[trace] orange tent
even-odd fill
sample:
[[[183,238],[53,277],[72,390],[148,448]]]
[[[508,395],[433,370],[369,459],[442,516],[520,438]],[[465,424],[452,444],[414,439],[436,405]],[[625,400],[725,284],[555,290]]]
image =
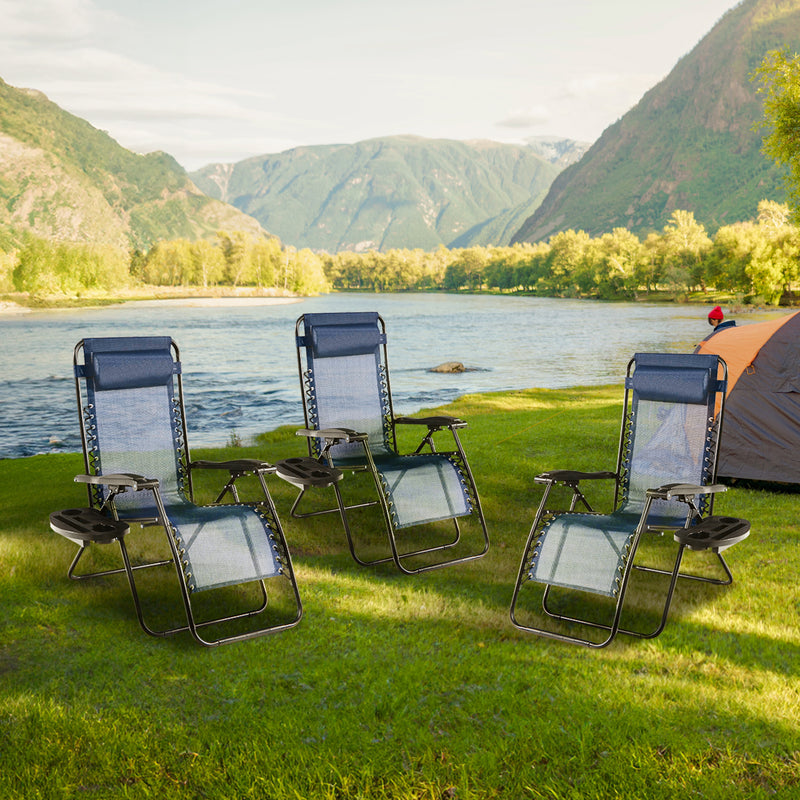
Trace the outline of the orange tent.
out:
[[[728,387],[717,474],[723,477],[740,478],[773,482],[800,483],[800,311],[770,321],[733,327],[712,334],[697,347],[696,352],[719,354],[728,364]]]

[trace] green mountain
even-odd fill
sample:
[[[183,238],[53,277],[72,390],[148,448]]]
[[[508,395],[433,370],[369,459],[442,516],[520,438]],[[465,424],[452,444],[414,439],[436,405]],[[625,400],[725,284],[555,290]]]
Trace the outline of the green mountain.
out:
[[[264,228],[292,246],[328,251],[409,248],[435,249],[438,245],[507,244],[512,234],[535,209],[560,169],[530,147],[483,141],[465,142],[427,139],[413,136],[394,136],[347,144],[300,147],[277,154],[255,157],[232,164],[212,164],[190,175],[198,187],[209,195],[229,203],[256,218]]]
[[[769,50],[786,46],[793,52],[800,50],[800,0],[745,0],[727,12],[691,52],[629,112],[607,129],[580,161],[563,171],[555,180],[545,200],[514,236],[513,241],[539,241],[565,229],[582,229],[595,236],[621,226],[640,234],[662,229],[675,209],[690,210],[712,233],[722,225],[754,217],[760,199],[783,200],[782,171],[761,153],[762,134],[754,128],[762,117],[761,102],[750,76]]]
[[[174,158],[162,152],[139,156],[118,145],[109,135],[59,108],[38,91],[14,88],[0,79],[0,227],[19,233],[27,230],[50,239],[114,244],[118,246],[145,248],[160,238],[187,238],[193,240],[214,234],[219,229],[263,232],[257,222],[234,208],[202,194]]]

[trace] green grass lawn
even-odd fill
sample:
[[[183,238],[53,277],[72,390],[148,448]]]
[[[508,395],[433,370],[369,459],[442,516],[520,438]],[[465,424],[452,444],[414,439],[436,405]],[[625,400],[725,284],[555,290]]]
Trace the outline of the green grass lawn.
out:
[[[296,521],[288,516],[295,490],[273,477],[270,482],[292,552],[305,610],[301,624],[289,632],[210,650],[199,646],[186,634],[158,641],[139,630],[124,577],[75,584],[65,577],[75,547],[49,530],[48,512],[85,503],[85,493],[71,478],[82,470],[80,455],[52,455],[0,462],[0,798],[377,798],[708,798],[800,796],[798,518],[799,494],[733,488],[717,500],[717,513],[750,519],[752,536],[726,553],[736,581],[731,587],[679,585],[666,631],[653,642],[620,638],[606,650],[592,651],[519,633],[509,624],[508,609],[522,548],[541,492],[532,477],[547,468],[614,469],[620,420],[621,387],[469,395],[445,408],[471,422],[462,435],[481,493],[493,544],[487,556],[475,562],[408,578],[390,567],[361,568],[352,561],[335,517]],[[271,461],[303,453],[303,441],[286,428],[263,436],[258,448],[194,452],[193,457],[258,456]],[[171,569],[150,571],[142,583],[151,605],[180,612]],[[153,552],[163,545],[156,531],[131,533],[129,548]],[[99,562],[116,564],[116,545],[96,549]],[[207,474],[198,494],[210,500]],[[705,557],[689,553],[687,567]],[[607,488],[598,505],[611,501]]]

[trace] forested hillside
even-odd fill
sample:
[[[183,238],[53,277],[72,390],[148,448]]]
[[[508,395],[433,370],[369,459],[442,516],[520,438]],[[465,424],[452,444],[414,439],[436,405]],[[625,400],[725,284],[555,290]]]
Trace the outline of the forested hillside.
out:
[[[212,164],[190,175],[204,192],[227,202],[256,218],[264,227],[287,244],[332,252],[378,250],[409,247],[430,250],[442,245],[504,244],[537,206],[561,167],[538,155],[536,147],[511,145],[485,141],[465,142],[426,139],[413,136],[393,136],[349,144],[303,147],[272,155],[259,156],[233,164]],[[570,149],[566,146],[558,150],[551,144],[557,158]]]
[[[688,210],[712,232],[724,225],[747,219],[761,199],[783,201],[782,172],[761,152],[762,133],[757,127],[763,111],[751,75],[769,50],[781,47],[800,50],[800,0],[745,0],[725,14],[711,31],[689,54],[682,58],[667,77],[647,93],[633,109],[606,130],[581,161],[562,172],[554,182],[544,202],[513,237],[516,242],[544,240],[561,230],[576,229],[596,236],[622,226],[640,235],[663,227],[676,209]]]
[[[59,108],[38,91],[14,88],[0,79],[0,229],[4,229],[3,237],[17,241],[26,231],[51,240],[81,242],[125,248],[146,248],[160,239],[182,237],[193,240],[214,235],[220,229],[246,231],[254,235],[264,233],[257,222],[234,208],[200,193],[181,166],[166,153],[135,154],[118,145],[109,135]]]

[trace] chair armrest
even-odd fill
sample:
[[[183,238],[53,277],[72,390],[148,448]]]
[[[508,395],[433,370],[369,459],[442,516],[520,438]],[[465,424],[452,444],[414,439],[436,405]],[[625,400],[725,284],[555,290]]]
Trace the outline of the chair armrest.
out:
[[[667,500],[675,498],[680,499],[697,495],[710,494],[727,491],[727,486],[720,484],[700,485],[696,485],[680,483],[670,483],[654,489],[647,489],[646,495],[655,499]]]
[[[534,481],[540,483],[550,483],[561,482],[572,485],[584,480],[613,479],[617,478],[616,473],[606,471],[590,472],[586,472],[567,470],[553,470],[540,474],[535,477]]]
[[[467,427],[468,423],[459,418],[448,416],[435,416],[420,418],[401,416],[394,419],[395,424],[425,425],[432,431],[444,428],[462,428]]]
[[[296,431],[296,435],[311,438],[321,438],[331,442],[341,441],[346,443],[356,441],[367,441],[368,437],[368,433],[363,433],[347,428],[330,428],[328,429],[301,429]]]
[[[80,483],[95,485],[104,485],[119,490],[131,489],[135,491],[157,488],[159,484],[158,479],[150,478],[146,478],[138,474],[118,473],[98,475],[91,475],[83,474],[75,476],[74,481]]]
[[[276,467],[272,464],[255,459],[236,459],[238,460],[218,461],[197,460],[189,464],[189,469],[206,469],[227,470],[233,476],[239,476],[252,473],[273,474],[276,472]]]

